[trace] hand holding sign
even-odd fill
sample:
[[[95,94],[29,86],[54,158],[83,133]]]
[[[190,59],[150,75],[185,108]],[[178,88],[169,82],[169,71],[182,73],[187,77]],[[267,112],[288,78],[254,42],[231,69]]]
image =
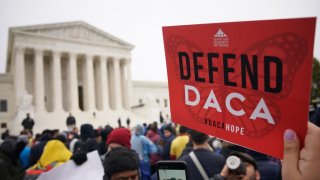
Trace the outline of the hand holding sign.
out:
[[[318,172],[320,165],[320,140],[319,142],[320,134],[320,128],[311,123],[308,123],[308,129],[307,134],[305,140],[305,145],[300,152],[300,144],[298,139],[296,133],[291,130],[287,130],[284,135],[284,155],[282,172],[282,176],[283,180],[287,180],[310,179],[319,179],[319,172]]]
[[[260,21],[225,23],[164,27],[163,32],[166,56],[172,119],[178,123],[237,144],[280,158],[282,157],[283,143],[280,138],[284,131],[289,128],[295,130],[300,138],[304,137],[307,129],[306,122],[308,111],[314,36],[315,28],[315,18]],[[291,119],[304,119],[298,122]]]

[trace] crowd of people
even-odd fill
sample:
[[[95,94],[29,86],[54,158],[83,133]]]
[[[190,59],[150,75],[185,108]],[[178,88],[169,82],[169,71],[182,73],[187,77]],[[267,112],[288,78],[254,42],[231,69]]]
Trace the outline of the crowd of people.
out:
[[[228,179],[248,179],[252,180],[259,179],[273,180],[282,179],[320,179],[318,172],[320,165],[320,143],[318,139],[320,135],[320,128],[311,123],[308,124],[308,131],[303,148],[300,152],[300,143],[294,131],[286,130],[284,136],[284,161],[279,160],[258,152],[235,145],[189,128],[172,123],[158,122],[139,124],[133,127],[129,127],[131,120],[127,120],[127,127],[122,127],[120,122],[118,127],[112,127],[108,125],[96,129],[90,124],[82,124],[77,128],[76,119],[70,114],[66,121],[67,130],[63,131],[56,129],[46,129],[40,134],[33,134],[32,129],[35,124],[29,114],[22,123],[23,129],[18,136],[10,135],[9,130],[2,134],[2,142],[0,146],[0,180],[29,180],[36,179],[40,175],[70,160],[79,166],[86,162],[88,152],[97,151],[99,155],[104,168],[104,180],[109,179],[140,179],[144,180],[157,179],[156,165],[159,160],[183,161],[187,163],[187,174],[190,180],[211,179],[215,180]],[[228,166],[227,159],[232,156],[236,157],[241,161],[244,168],[240,171],[234,171]]]

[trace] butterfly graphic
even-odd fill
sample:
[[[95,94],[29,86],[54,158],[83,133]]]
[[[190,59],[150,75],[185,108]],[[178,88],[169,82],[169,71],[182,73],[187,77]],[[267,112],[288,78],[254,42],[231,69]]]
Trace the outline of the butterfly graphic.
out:
[[[297,34],[291,33],[281,33],[261,40],[242,50],[240,54],[257,55],[257,57],[262,57],[270,52],[276,51],[281,57],[283,65],[283,79],[282,90],[278,93],[267,93],[260,89],[256,90],[249,87],[245,88],[229,86],[224,85],[224,75],[221,69],[219,70],[213,75],[214,83],[205,83],[192,80],[184,81],[180,79],[180,67],[178,55],[178,52],[215,52],[214,47],[208,47],[205,49],[200,48],[197,44],[178,35],[173,35],[168,38],[166,52],[173,64],[175,77],[179,81],[183,84],[187,84],[196,87],[201,95],[199,104],[204,104],[211,90],[215,90],[213,91],[219,102],[224,102],[228,94],[235,92],[242,94],[246,98],[245,102],[233,101],[232,100],[231,105],[243,109],[247,115],[251,113],[261,98],[263,98],[275,122],[275,125],[271,124],[266,121],[260,121],[258,122],[250,120],[246,117],[241,116],[237,117],[228,115],[229,113],[221,104],[222,112],[217,112],[216,109],[204,109],[203,106],[183,106],[195,122],[204,123],[205,119],[209,118],[213,119],[218,116],[222,116],[222,122],[231,122],[233,124],[246,128],[245,135],[253,138],[257,138],[268,135],[276,127],[280,120],[282,115],[279,107],[275,101],[285,99],[290,94],[293,84],[294,75],[305,58],[306,57],[308,48],[306,39]],[[241,74],[239,71],[234,73],[230,73],[229,80],[235,82],[241,79]],[[199,73],[199,77],[207,77],[208,68],[204,65],[203,68]],[[239,67],[241,63],[239,59],[234,61],[230,61],[230,66],[235,67]],[[264,77],[262,73],[257,75],[259,82],[263,82]],[[260,58],[258,61],[258,67],[263,67],[264,63]],[[276,82],[276,77],[271,76],[271,83]],[[194,99],[196,98],[194,94],[190,94],[190,99]],[[222,61],[217,61],[218,66],[222,67]],[[191,66],[191,73],[195,69]],[[184,94],[184,89],[181,89],[181,93]],[[234,49],[233,52],[239,51],[238,49]],[[187,67],[184,63],[184,69]]]

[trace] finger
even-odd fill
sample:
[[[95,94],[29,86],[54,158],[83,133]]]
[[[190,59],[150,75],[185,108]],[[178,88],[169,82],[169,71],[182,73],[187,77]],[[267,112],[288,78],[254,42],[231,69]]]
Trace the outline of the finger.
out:
[[[318,134],[320,133],[320,128],[318,127],[314,124],[310,122],[308,122],[308,129],[307,134],[315,134],[313,133]]]
[[[296,134],[293,130],[287,129],[284,134],[284,153],[283,160],[282,177],[293,177],[297,176],[298,170],[298,166],[300,149],[300,145],[299,140]]]
[[[319,155],[320,143],[319,139],[320,137],[320,128],[313,124],[309,122],[308,125],[308,129],[307,134],[305,140],[305,148],[308,149],[309,154],[311,159],[318,158],[320,159]]]

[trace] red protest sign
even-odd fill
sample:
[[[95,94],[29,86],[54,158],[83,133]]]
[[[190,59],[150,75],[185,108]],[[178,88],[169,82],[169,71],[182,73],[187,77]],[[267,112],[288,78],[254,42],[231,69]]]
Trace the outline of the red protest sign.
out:
[[[170,100],[172,118],[175,122],[220,138],[275,157],[282,158],[283,148],[283,132],[288,128],[296,131],[300,139],[304,138],[307,127],[312,61],[316,18],[302,18],[298,19],[273,20],[221,23],[163,27],[163,34],[166,57]]]

